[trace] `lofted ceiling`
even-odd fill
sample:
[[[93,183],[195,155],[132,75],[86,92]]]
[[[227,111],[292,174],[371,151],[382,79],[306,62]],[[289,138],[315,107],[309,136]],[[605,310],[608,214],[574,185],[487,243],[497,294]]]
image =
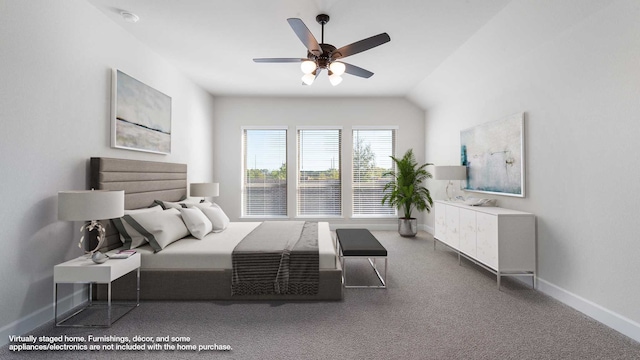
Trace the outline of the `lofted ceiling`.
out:
[[[303,96],[403,96],[433,71],[507,4],[509,0],[238,0],[87,0],[132,35],[172,63],[196,83],[214,95]],[[302,72],[298,63],[269,64],[252,62],[253,57],[306,57],[307,51],[285,19],[292,17],[301,18],[320,43],[321,27],[314,18],[321,13],[327,13],[332,19],[325,26],[325,42],[340,47],[386,31],[391,37],[391,42],[349,57],[344,61],[376,73],[371,78],[366,79],[344,74],[342,83],[335,87],[330,85],[326,72],[322,73],[310,87],[301,85]],[[120,11],[129,11],[139,16],[140,20],[134,24],[125,22],[120,15]]]

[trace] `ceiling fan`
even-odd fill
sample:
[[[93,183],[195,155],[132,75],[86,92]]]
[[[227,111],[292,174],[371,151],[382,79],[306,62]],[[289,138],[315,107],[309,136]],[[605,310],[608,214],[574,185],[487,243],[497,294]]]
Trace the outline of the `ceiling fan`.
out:
[[[353,43],[339,48],[324,42],[324,25],[329,22],[330,16],[322,13],[316,16],[316,21],[322,25],[322,33],[321,42],[319,43],[301,19],[297,18],[289,18],[287,20],[292,29],[308,50],[307,58],[254,58],[253,61],[259,63],[290,63],[301,62],[301,68],[304,74],[302,78],[303,84],[307,85],[311,85],[324,68],[328,72],[330,81],[333,86],[338,85],[342,80],[341,75],[345,73],[360,77],[367,78],[371,77],[374,73],[364,69],[338,60],[365,51],[383,44],[390,41],[390,36],[386,33],[382,33]]]

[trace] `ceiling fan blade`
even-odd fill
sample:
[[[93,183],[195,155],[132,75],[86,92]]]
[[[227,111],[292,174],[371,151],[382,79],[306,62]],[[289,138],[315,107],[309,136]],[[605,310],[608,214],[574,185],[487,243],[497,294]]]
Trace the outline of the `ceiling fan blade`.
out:
[[[390,36],[386,33],[382,33],[356,42],[342,47],[333,51],[331,58],[336,59],[343,58],[349,56],[365,51],[383,44],[390,41]]]
[[[369,78],[374,75],[374,73],[360,67],[346,63],[342,62],[345,66],[345,73],[347,73],[356,76],[365,78]]]
[[[309,51],[316,56],[320,56],[323,52],[319,44],[316,39],[301,19],[297,18],[288,18],[287,20],[289,24],[298,37]]]
[[[254,58],[253,61],[259,63],[289,63],[302,62],[307,60],[309,59],[297,58]]]

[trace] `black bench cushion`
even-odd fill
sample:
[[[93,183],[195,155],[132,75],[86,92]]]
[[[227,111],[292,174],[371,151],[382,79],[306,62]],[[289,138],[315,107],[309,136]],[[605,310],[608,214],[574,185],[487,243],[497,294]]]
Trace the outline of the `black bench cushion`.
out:
[[[337,229],[336,232],[337,237],[344,256],[357,256],[380,257],[387,257],[387,251],[371,233],[366,229]]]

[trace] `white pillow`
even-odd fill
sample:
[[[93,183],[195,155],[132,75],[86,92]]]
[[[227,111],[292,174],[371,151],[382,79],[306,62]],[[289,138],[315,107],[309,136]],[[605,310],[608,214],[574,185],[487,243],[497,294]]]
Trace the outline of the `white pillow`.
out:
[[[156,201],[162,203],[165,209],[176,208],[176,209],[185,208],[189,206],[190,205],[196,204],[200,204],[197,200],[193,199],[188,199],[181,201],[177,202],[161,201]],[[209,202],[200,203],[205,205],[210,206],[213,204],[210,202]]]
[[[176,209],[170,209],[159,212],[145,212],[138,214],[126,215],[121,218],[121,227],[116,226],[120,232],[122,240],[124,237],[124,248],[133,248],[141,246],[148,242],[154,250],[156,252],[160,251],[173,242],[189,235],[189,231],[183,221],[179,211]],[[146,242],[140,241],[141,236]]]
[[[198,239],[202,239],[206,234],[210,233],[213,229],[212,223],[209,219],[199,208],[195,207],[188,208],[180,208],[179,210],[183,220],[191,234]]]
[[[207,217],[212,222],[213,228],[213,232],[220,232],[226,229],[230,222],[230,220],[224,212],[219,205],[215,204],[215,203],[209,206],[199,203],[197,204],[189,204],[188,207],[196,207],[200,209]]]
[[[144,245],[148,242],[145,236],[136,231],[125,221],[123,221],[123,217],[112,220],[120,235],[120,238],[124,245],[124,249],[133,249]],[[164,211],[161,206],[157,205],[149,208],[144,208],[124,211],[125,216],[130,215],[136,216],[137,215],[147,213],[156,213]]]
[[[131,210],[124,210],[124,214],[126,215],[143,213],[148,212],[159,212],[163,211],[163,209],[160,205],[156,205],[148,208],[135,209]]]

